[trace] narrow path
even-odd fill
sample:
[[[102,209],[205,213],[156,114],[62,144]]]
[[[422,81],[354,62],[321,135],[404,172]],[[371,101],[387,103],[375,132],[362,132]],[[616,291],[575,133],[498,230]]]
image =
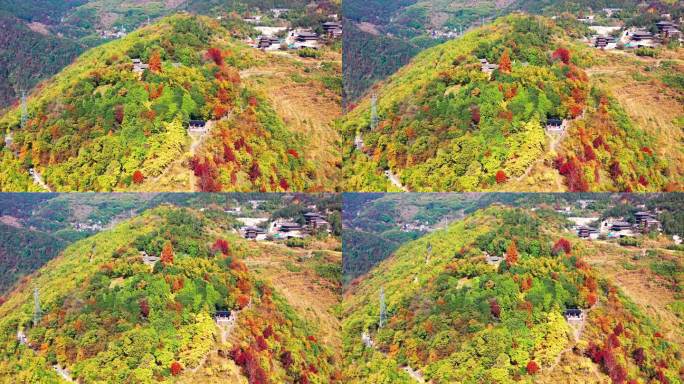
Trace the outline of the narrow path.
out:
[[[415,382],[425,384],[426,382],[422,375],[419,371],[414,369],[411,366],[407,365],[401,368],[401,369],[408,374],[410,378],[414,380]],[[375,344],[370,334],[366,331],[364,331],[361,336],[362,342],[366,348],[370,348],[374,349],[378,352],[386,356],[386,354],[376,348],[375,349]]]
[[[408,188],[402,185],[399,179],[390,169],[384,171],[385,176],[389,179],[391,183],[405,192],[409,192]]]
[[[34,182],[37,185],[48,192],[53,192],[51,188],[45,183],[40,174],[35,168],[31,168],[30,170],[29,168],[29,174],[31,175]]]
[[[75,382],[71,377],[68,371],[68,370],[62,368],[58,365],[53,365],[53,369],[66,381],[71,383],[75,383]]]
[[[205,354],[195,367],[187,369],[187,371],[194,373],[204,366],[209,356],[213,353],[218,353],[219,346],[228,342],[237,323],[239,314],[244,310],[251,308],[252,303],[251,302],[246,307],[241,310],[231,310],[229,318],[215,318],[215,323],[220,331],[220,341],[221,343],[212,350]]]

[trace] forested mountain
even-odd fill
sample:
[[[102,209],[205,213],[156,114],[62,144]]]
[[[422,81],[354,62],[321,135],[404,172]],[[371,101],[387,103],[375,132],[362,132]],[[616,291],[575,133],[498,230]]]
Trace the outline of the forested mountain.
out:
[[[673,135],[680,137],[681,112],[677,108],[683,90],[667,76],[679,76],[680,66],[677,52],[661,67],[660,62],[594,50],[577,41],[585,27],[570,18],[549,19],[523,15],[511,15],[467,33],[462,37],[423,51],[414,60],[377,88],[378,126],[372,129],[372,97],[366,97],[340,121],[344,142],[344,173],[347,189],[366,191],[397,190],[397,186],[414,191],[473,191],[477,190],[538,191],[660,191],[681,189],[683,170],[678,162],[665,159],[681,157],[681,153],[671,144]],[[664,95],[666,102],[644,98],[640,107],[629,104],[634,91],[616,90],[620,86],[630,85]],[[611,64],[626,69],[624,82],[615,83],[608,80]],[[559,135],[547,130],[548,121],[566,120],[567,131]],[[649,84],[629,75],[643,70]]]
[[[329,122],[339,114],[339,55],[330,49],[313,59],[289,55],[270,55],[250,48],[234,36],[244,36],[246,26],[232,18],[222,20],[190,15],[174,15],[108,44],[90,50],[30,96],[28,104],[29,118],[25,127],[20,129],[21,108],[15,108],[0,118],[1,130],[11,132],[12,145],[2,151],[3,171],[0,175],[0,190],[35,190],[29,174],[31,167],[42,176],[46,184],[59,191],[160,190],[246,191],[332,190],[337,176],[338,157],[334,145],[338,137]],[[186,131],[190,120],[207,120],[208,133],[192,136]],[[132,61],[137,59],[148,67],[141,68]]]
[[[16,18],[0,11],[0,28],[3,32],[0,36],[0,110],[21,97],[21,90],[29,91],[39,82],[62,69],[67,65],[79,54],[83,51],[84,47],[73,41],[55,36],[46,36],[32,30],[22,22]]]
[[[525,209],[493,205],[448,226],[403,245],[390,257],[353,283],[343,297],[342,311],[345,372],[351,383],[383,382],[402,383],[429,382],[437,384],[444,383],[520,382],[527,383],[681,383],[681,349],[684,345],[681,314],[682,254],[669,238],[653,235],[635,247],[617,240],[595,241],[581,240],[568,232],[565,218],[547,208]],[[606,271],[624,264],[630,264],[629,278],[623,274]],[[651,298],[655,288],[662,299],[656,305]]]
[[[350,24],[345,30],[345,53],[348,58],[345,62],[345,88],[348,99],[346,104],[352,104],[374,84],[386,78],[404,65],[422,49],[439,44],[469,29],[479,27],[497,17],[513,12],[520,11],[551,16],[556,16],[566,12],[577,14],[597,12],[604,8],[622,9],[613,17],[629,25],[645,26],[650,28],[664,14],[671,14],[674,21],[684,13],[684,7],[680,2],[667,0],[646,2],[635,0],[570,1],[558,0],[472,0],[468,1],[440,0],[402,0],[378,1],[349,0],[344,2],[345,16]],[[638,7],[645,4],[649,6],[648,10]]]
[[[236,12],[243,14],[277,8],[289,8],[287,19],[295,26],[320,27],[320,22],[330,14],[338,14],[340,5],[336,0],[325,0],[314,3],[300,0],[265,1],[259,0],[236,1],[232,0],[68,0],[51,1],[39,0],[1,0],[0,5],[0,26],[4,33],[0,38],[0,110],[20,99],[22,90],[30,91],[35,85],[57,73],[86,49],[105,43],[110,39],[123,35],[167,15],[181,11],[213,16],[224,16]]]
[[[0,238],[0,277],[0,297],[8,292],[16,282],[32,273],[59,254],[62,249],[70,244],[108,229],[122,221],[133,217],[147,210],[164,204],[206,210],[205,216],[220,217],[223,225],[238,228],[239,224],[234,218],[225,214],[223,210],[242,205],[244,214],[265,215],[305,223],[304,214],[312,210],[308,206],[315,205],[323,212],[330,212],[326,217],[335,236],[341,235],[341,202],[336,195],[303,194],[281,195],[261,193],[237,194],[139,193],[105,194],[40,194],[10,193],[0,195]],[[250,208],[249,200],[258,200],[262,203],[256,209]]]
[[[165,205],[149,210],[112,228],[71,245],[30,278],[23,280],[0,307],[1,382],[30,382],[57,383],[67,378],[86,382],[103,381],[116,383],[189,382],[279,383],[284,382],[338,382],[337,358],[333,352],[339,342],[331,307],[338,303],[339,275],[339,253],[326,248],[336,243],[333,238],[303,250],[245,241],[234,234],[224,216],[202,211]],[[230,311],[229,322],[216,321],[217,311]],[[34,287],[37,291],[40,311],[35,317]],[[160,257],[157,262],[144,259],[144,254]]]
[[[576,216],[596,216],[606,217],[612,215],[623,216],[632,223],[640,205],[659,211],[658,218],[663,224],[664,233],[668,235],[684,235],[684,213],[684,194],[617,194],[593,193],[558,193],[554,194],[536,193],[472,193],[466,194],[372,193],[367,194],[345,194],[344,199],[344,229],[343,233],[344,259],[343,271],[346,284],[369,272],[378,264],[390,256],[400,247],[406,243],[429,234],[434,231],[445,227],[447,223],[461,220],[477,210],[497,203],[526,209],[572,207],[572,214]],[[582,209],[582,201],[590,202]]]
[[[57,256],[67,245],[91,235],[155,203],[155,194],[85,195],[30,194],[17,193],[0,195],[0,277],[0,296],[4,295],[21,279],[29,275]]]

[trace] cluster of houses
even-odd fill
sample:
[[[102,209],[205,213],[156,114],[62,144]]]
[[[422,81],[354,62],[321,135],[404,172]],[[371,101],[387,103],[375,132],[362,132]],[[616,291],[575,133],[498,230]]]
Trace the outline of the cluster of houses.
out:
[[[116,28],[112,29],[108,29],[98,30],[96,31],[100,37],[100,38],[109,40],[113,39],[117,39],[125,37],[127,34],[126,28],[122,26],[118,29]]]
[[[73,229],[77,231],[78,232],[98,232],[103,230],[104,226],[101,222],[97,221],[98,222],[89,222],[81,223],[77,222],[71,224]]]
[[[678,23],[672,20],[671,14],[660,14],[661,20],[656,23],[654,28],[647,29],[634,27],[623,29],[622,25],[612,25],[608,26],[600,25],[593,25],[588,27],[595,33],[588,41],[591,46],[601,49],[608,50],[620,48],[632,49],[646,47],[653,48],[669,41],[676,40],[683,41],[683,35],[678,24],[681,24],[681,19]],[[593,15],[582,17],[577,20],[587,23],[593,23],[595,19]],[[614,14],[620,11],[620,9],[604,9],[604,11],[609,18]]]
[[[309,212],[304,214],[305,224],[303,225],[288,219],[276,219],[267,226],[259,225],[268,221],[265,219],[260,219],[256,221],[249,222],[245,220],[242,221],[252,225],[247,225],[241,228],[239,232],[244,238],[252,240],[261,241],[272,239],[273,240],[284,240],[296,238],[305,238],[315,233],[324,232],[330,232],[330,225],[325,219],[322,214],[315,212]]]
[[[254,29],[258,30],[260,35],[257,39],[247,38],[246,43],[255,48],[267,51],[286,50],[296,50],[306,48],[315,49],[319,49],[326,40],[330,41],[342,38],[342,23],[338,20],[338,16],[333,14],[328,16],[328,21],[324,22],[321,26],[324,33],[320,35],[310,28],[297,28],[289,30],[285,27],[261,26],[262,19],[261,16],[252,16],[242,19],[251,24],[255,25]],[[287,12],[286,9],[272,9],[271,12],[277,19]]]
[[[454,29],[444,28],[445,29],[437,30],[430,30],[428,31],[429,35],[432,39],[454,39],[462,35],[462,29],[460,33],[459,32],[455,27]]]
[[[403,232],[428,232],[432,231],[432,229],[427,221],[423,222],[416,220],[414,222],[406,223],[399,223],[400,230]]]
[[[593,217],[584,218],[580,217],[568,218],[576,224],[574,228],[576,230],[578,237],[586,239],[598,239],[599,237],[612,238],[634,237],[640,234],[655,231],[661,232],[661,223],[652,212],[645,211],[641,211],[634,214],[634,223],[630,223],[622,218],[607,218],[599,223],[598,227],[590,225],[598,220]]]

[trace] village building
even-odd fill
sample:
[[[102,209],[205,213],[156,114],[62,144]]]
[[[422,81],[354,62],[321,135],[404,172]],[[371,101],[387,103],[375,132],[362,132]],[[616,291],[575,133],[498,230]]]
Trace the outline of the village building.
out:
[[[243,227],[240,231],[242,235],[245,239],[260,241],[266,240],[266,231],[262,228],[254,226],[249,226]]]
[[[238,215],[242,213],[242,209],[240,206],[236,206],[232,208],[228,208],[224,209],[224,212],[228,214]]]
[[[402,232],[428,232],[432,229],[427,225],[427,222],[423,223],[419,221],[415,221],[412,223],[401,223],[400,226]]]
[[[270,8],[270,13],[276,18],[281,18],[281,17],[286,15],[290,10],[291,9],[285,8],[272,8],[271,10]]]
[[[76,223],[72,223],[72,228],[77,231],[80,232],[95,232],[103,230],[104,227],[103,227],[102,223],[98,222],[87,222],[83,223],[77,222]]]
[[[338,38],[342,36],[342,23],[337,21],[330,21],[322,24],[322,26],[324,30],[329,38]]]
[[[207,122],[202,120],[190,120],[188,126],[188,130],[189,132],[198,133],[206,133],[208,129],[207,126]]]
[[[548,117],[547,120],[546,125],[545,127],[547,132],[559,132],[557,133],[564,132],[567,128],[568,123],[567,119],[563,119],[556,117]]]
[[[626,49],[627,48],[655,47],[657,44],[655,40],[655,36],[648,31],[633,28],[625,32],[624,36],[629,40],[625,45]]]
[[[494,255],[490,255],[489,253],[485,251],[484,254],[486,263],[490,265],[498,266],[504,259],[503,257]]]
[[[595,19],[595,15],[591,14],[583,17],[578,17],[577,20],[583,23],[590,23],[594,21]]]
[[[581,309],[573,308],[575,309],[566,309],[564,312],[564,316],[566,320],[566,321],[571,322],[583,321],[585,318],[585,314],[583,310]]]
[[[140,251],[139,253],[142,258],[143,263],[152,269],[153,269],[155,264],[160,260],[160,257],[148,255],[146,251]]]
[[[636,224],[642,231],[646,232],[654,230],[659,232],[661,229],[661,224],[652,213],[645,211],[641,211],[634,214],[636,222]]]
[[[304,218],[305,218],[307,226],[310,232],[319,231],[330,231],[330,226],[328,222],[324,219],[322,215],[314,212],[304,213]]]
[[[594,37],[594,47],[605,50],[609,50],[617,48],[617,43],[615,38],[611,36],[599,36],[601,35]]]
[[[608,18],[610,18],[614,15],[618,13],[623,9],[619,8],[603,8],[602,10]]]
[[[308,48],[317,49],[320,47],[320,43],[318,34],[314,32],[310,29],[296,29],[288,32],[288,36],[287,36],[285,41],[289,48],[294,49]]]
[[[306,235],[305,228],[299,224],[294,222],[281,219],[271,222],[271,225],[269,229],[269,233],[273,235],[273,238],[278,240],[283,239],[300,238],[304,238]]]
[[[280,49],[280,41],[278,38],[267,36],[261,36],[258,40],[255,47],[259,49],[267,51],[278,50]]]
[[[144,63],[138,58],[136,59],[132,59],[133,69],[131,70],[139,76],[143,74],[145,70],[149,69],[149,65]]]
[[[615,238],[631,237],[635,236],[634,229],[633,225],[628,222],[624,221],[614,221],[610,226],[608,234],[608,237]]]
[[[490,63],[488,61],[486,58],[482,58],[484,59],[479,59],[479,60],[481,64],[481,70],[482,72],[487,74],[491,77],[492,73],[499,68],[499,65]]]
[[[265,200],[250,200],[247,202],[251,205],[252,209],[253,210],[257,210],[261,204],[265,203]]]
[[[656,23],[656,28],[657,26],[659,32],[662,39],[681,39],[682,35],[681,31],[677,27],[673,22],[664,20]]]
[[[593,240],[598,239],[599,235],[599,233],[598,229],[584,226],[580,226],[582,227],[578,227],[577,232],[578,237],[586,239],[590,239]]]
[[[260,15],[250,15],[252,16],[247,16],[243,18],[243,21],[250,24],[258,24],[261,22],[262,18],[262,16]]]

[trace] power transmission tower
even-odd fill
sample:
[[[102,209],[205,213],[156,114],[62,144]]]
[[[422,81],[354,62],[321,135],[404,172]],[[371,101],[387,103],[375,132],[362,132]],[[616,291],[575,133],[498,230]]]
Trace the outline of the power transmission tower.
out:
[[[379,119],[377,109],[377,94],[373,92],[371,102],[371,129],[372,131],[376,129],[378,127],[379,123]]]
[[[386,308],[385,299],[384,288],[381,288],[380,295],[380,313],[379,328],[382,328],[386,323]]]
[[[21,128],[24,128],[26,124],[28,119],[27,102],[27,98],[25,90],[22,90],[22,103],[21,112],[22,110],[21,119]]]
[[[42,316],[42,311],[40,305],[39,294],[38,289],[36,286],[34,289],[34,314],[33,321],[34,327],[38,325]]]

